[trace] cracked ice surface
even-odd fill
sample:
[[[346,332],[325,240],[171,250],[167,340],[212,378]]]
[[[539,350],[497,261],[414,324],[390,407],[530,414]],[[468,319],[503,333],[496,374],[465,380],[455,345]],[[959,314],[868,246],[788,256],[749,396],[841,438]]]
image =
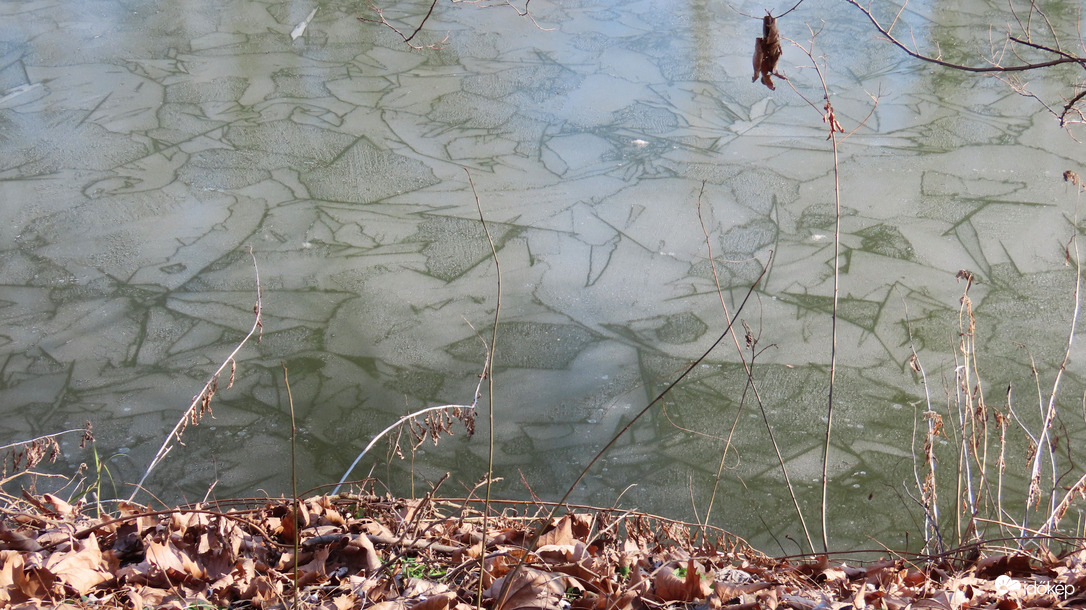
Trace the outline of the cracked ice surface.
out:
[[[495,428],[500,474],[554,500],[613,433],[720,335],[725,324],[716,282],[733,313],[773,252],[773,264],[741,316],[760,337],[761,390],[793,470],[812,495],[824,415],[833,247],[832,164],[820,117],[782,84],[775,93],[748,83],[751,24],[723,5],[645,0],[607,7],[591,2],[532,2],[537,27],[508,8],[444,3],[416,41],[441,48],[412,50],[392,31],[357,19],[358,3],[325,3],[294,43],[289,34],[314,6],[303,2],[43,2],[0,1],[0,361],[1,444],[94,422],[101,451],[126,480],[135,480],[192,396],[251,325],[255,290],[249,245],[260,266],[264,311],[263,340],[242,350],[235,386],[215,397],[215,417],[192,429],[147,485],[162,497],[196,500],[217,480],[217,495],[286,491],[289,423],[280,362],[288,365],[300,432],[302,486],[336,480],[369,438],[408,409],[470,401],[485,354],[476,332],[487,338],[495,307],[495,268],[465,171],[471,174],[500,259],[503,292],[497,351]],[[901,471],[879,480],[880,445],[907,452],[914,408],[923,394],[902,364],[908,357],[903,302],[908,302],[915,340],[944,371],[955,342],[959,268],[970,268],[988,280],[970,294],[992,316],[983,342],[1005,361],[1016,361],[1007,339],[1027,342],[1042,358],[1059,352],[1069,310],[1070,279],[1061,269],[1068,197],[1058,180],[1074,146],[1063,133],[999,83],[968,81],[948,88],[877,41],[844,8],[803,7],[796,22],[831,16],[819,42],[828,55],[838,117],[851,130],[870,112],[866,90],[887,89],[868,125],[842,146],[844,200],[838,429],[831,470],[851,495],[882,498],[858,515],[842,499],[842,539],[889,531],[883,512],[899,509],[882,484],[898,485]],[[668,402],[632,430],[586,480],[576,499],[609,505],[633,481],[623,501],[646,510],[686,515],[691,492],[704,506],[721,445],[687,431],[726,436],[746,383],[729,339]],[[796,522],[785,501],[764,432],[748,404],[742,416],[741,462],[724,484],[731,502],[727,526],[751,536],[765,526],[795,534]],[[486,440],[459,435],[417,455],[414,473],[434,480],[448,470],[467,483],[485,473]],[[800,90],[817,100],[821,86],[787,50],[788,73]],[[375,473],[403,494],[410,465],[381,459]],[[410,31],[426,7],[396,4],[385,15]],[[65,473],[85,460],[70,442]],[[717,267],[711,268],[698,203]]]

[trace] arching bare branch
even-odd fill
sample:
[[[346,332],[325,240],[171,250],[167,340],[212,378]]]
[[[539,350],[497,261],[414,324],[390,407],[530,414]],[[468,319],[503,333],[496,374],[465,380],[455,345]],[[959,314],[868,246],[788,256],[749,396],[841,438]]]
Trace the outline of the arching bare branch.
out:
[[[892,33],[901,16],[904,5],[895,13],[893,23],[888,27],[879,22],[869,6],[862,5],[856,0],[846,1],[861,11],[884,38],[913,58],[957,71],[992,75],[1006,82],[1015,92],[1035,99],[1059,120],[1061,125],[1083,122],[1083,113],[1077,106],[1086,96],[1086,89],[1079,90],[1080,84],[1071,85],[1076,89],[1074,94],[1064,96],[1062,110],[1057,105],[1044,100],[1010,75],[1065,65],[1077,65],[1086,71],[1086,55],[1077,55],[1064,50],[1052,21],[1036,4],[1031,2],[1027,16],[1022,17],[1010,2],[1010,12],[1021,33],[1016,35],[1008,31],[1006,38],[1007,50],[1021,62],[1010,65],[1003,63],[1003,53],[999,53],[997,58],[985,58],[986,65],[972,65],[953,62],[921,52],[915,42],[910,46]],[[1034,17],[1044,21],[1047,34],[1053,41],[1049,45],[1034,41],[1032,30]],[[1052,58],[1039,61],[1027,60],[1017,52],[1019,48],[1038,51]]]

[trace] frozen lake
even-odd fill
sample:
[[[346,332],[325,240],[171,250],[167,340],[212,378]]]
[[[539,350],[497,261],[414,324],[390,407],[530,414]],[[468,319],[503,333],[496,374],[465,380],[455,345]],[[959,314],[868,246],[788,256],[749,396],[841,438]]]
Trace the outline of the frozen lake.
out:
[[[213,418],[191,428],[144,485],[167,502],[253,494],[289,492],[289,415],[281,364],[288,366],[299,430],[301,488],[337,481],[372,436],[405,413],[434,405],[471,402],[484,357],[495,308],[496,272],[468,178],[470,173],[497,250],[503,285],[495,371],[495,467],[503,497],[558,499],[597,450],[724,332],[723,299],[732,314],[773,256],[740,317],[758,339],[753,371],[765,411],[816,539],[829,370],[834,241],[834,172],[818,76],[800,49],[786,42],[776,91],[750,82],[750,52],[762,23],[718,2],[533,0],[530,19],[502,2],[441,3],[409,46],[360,2],[0,1],[0,444],[94,423],[98,449],[125,497],[194,395],[252,325],[256,291],[251,246],[263,288],[263,335],[240,351],[234,388],[219,387]],[[1049,392],[1071,329],[1075,270],[1064,262],[1081,201],[1061,175],[1081,169],[1082,147],[1037,103],[997,80],[920,64],[878,38],[861,12],[843,3],[807,2],[779,22],[782,35],[815,47],[839,122],[854,135],[840,143],[842,222],[836,406],[831,456],[831,541],[842,547],[903,544],[923,532],[913,500],[913,426],[926,406],[924,385],[910,367],[909,331],[927,373],[933,408],[945,414],[954,402],[963,268],[973,272],[979,366],[990,408],[1005,408],[1007,385],[1016,387],[1022,418],[1037,420],[1037,388]],[[705,516],[726,439],[732,437],[710,520],[773,553],[804,537],[734,343],[729,338],[598,463],[572,498],[581,503],[624,506],[691,520]],[[457,433],[400,460],[379,447],[354,473],[376,475],[394,494],[421,493],[448,471],[443,493],[460,495],[486,472],[489,404],[483,399],[475,437]],[[905,14],[918,44],[969,59],[1008,18],[1003,6],[972,1],[948,11],[922,2]],[[1076,348],[1063,379],[1063,449],[1084,442],[1082,361]],[[1012,427],[1005,493],[1022,498],[1026,437]],[[428,1],[385,6],[388,21],[409,34],[427,12]],[[1037,91],[1057,94],[1078,76],[1070,67],[1034,75]],[[68,474],[94,458],[71,436],[54,471]],[[297,41],[289,34],[316,6],[318,11]],[[767,7],[745,2],[734,8],[759,16]]]

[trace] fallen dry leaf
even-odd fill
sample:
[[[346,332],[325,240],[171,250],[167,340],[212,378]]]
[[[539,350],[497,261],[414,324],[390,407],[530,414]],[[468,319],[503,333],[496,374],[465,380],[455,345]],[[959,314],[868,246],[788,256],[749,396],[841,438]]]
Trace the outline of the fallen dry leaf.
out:
[[[712,583],[698,564],[690,560],[683,566],[673,564],[663,567],[657,571],[653,579],[654,592],[659,602],[687,602],[708,597],[712,590]]]
[[[819,556],[793,563],[764,556],[724,533],[709,547],[695,545],[702,533],[668,520],[605,509],[553,519],[542,541],[548,544],[529,554],[523,544],[540,523],[519,510],[489,516],[484,537],[482,513],[461,502],[408,502],[374,496],[305,498],[299,511],[300,585],[313,610],[473,610],[481,578],[490,610],[556,609],[587,610],[641,610],[694,602],[709,610],[772,610],[776,608],[886,610],[927,607],[942,610],[1017,610],[1029,607],[1083,607],[1086,597],[1086,550],[1076,549],[1062,555],[1006,553],[969,563],[961,560],[883,560],[858,567]],[[202,605],[222,607],[247,603],[256,608],[280,605],[292,596],[293,549],[272,532],[289,518],[293,500],[254,500],[250,506],[221,513],[189,507],[160,515],[130,504],[108,519],[85,516],[75,507],[64,522],[55,516],[64,506],[44,499],[24,500],[7,514],[8,540],[35,540],[40,550],[0,549],[0,607],[50,608],[84,590],[98,610],[144,607],[184,609]],[[1028,595],[1025,584],[1055,587],[1076,592],[1065,597]],[[466,549],[481,551],[485,539],[484,571]],[[508,580],[507,597],[500,605],[495,597]],[[510,572],[522,557],[527,561],[514,577]],[[434,506],[452,507],[448,516]],[[425,572],[431,577],[407,578]]]
[[[566,515],[559,520],[552,528],[539,537],[538,546],[557,545],[555,546],[571,545],[575,542],[572,533],[572,525],[570,515]]]
[[[723,603],[724,602],[760,591],[772,587],[773,583],[762,581],[738,584],[717,581],[713,585],[713,591]]]
[[[448,610],[450,606],[455,600],[455,594],[446,592],[447,593],[436,594],[428,596],[415,603],[410,606],[410,610]]]
[[[544,610],[548,609],[561,610],[560,602],[564,599],[566,578],[562,575],[550,573],[529,567],[524,567],[512,575],[512,580],[503,600],[495,606],[493,610],[506,610],[531,609]],[[491,587],[484,592],[484,597],[492,600],[496,600],[508,576],[503,576],[495,581]]]
[[[76,545],[81,545],[78,550],[55,554],[51,556],[45,567],[50,572],[61,582],[67,585],[79,595],[84,595],[97,585],[112,578],[112,570],[104,564],[102,554],[95,536],[91,533],[86,540],[81,542],[77,541]]]
[[[0,554],[0,604],[5,605],[26,601],[29,597],[22,592],[19,581],[23,579],[23,558],[19,552],[10,550],[2,550]]]
[[[360,601],[354,594],[343,594],[332,598],[333,607],[337,610],[350,610],[360,603]]]
[[[156,568],[163,573],[170,574],[175,573],[201,579],[206,575],[199,565],[187,554],[180,551],[170,540],[164,544],[153,542],[148,544],[146,550],[146,563]]]

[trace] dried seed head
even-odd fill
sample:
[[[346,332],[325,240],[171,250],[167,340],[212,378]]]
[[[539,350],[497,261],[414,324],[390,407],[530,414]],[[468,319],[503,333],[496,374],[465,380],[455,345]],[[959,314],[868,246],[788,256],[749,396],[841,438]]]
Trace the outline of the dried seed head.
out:
[[[92,424],[88,419],[85,424],[81,440],[79,447],[83,450],[88,442],[94,442],[94,438],[92,434]]]
[[[909,365],[912,370],[918,373],[922,372],[921,371],[921,367],[917,356],[914,352],[909,360]]]

